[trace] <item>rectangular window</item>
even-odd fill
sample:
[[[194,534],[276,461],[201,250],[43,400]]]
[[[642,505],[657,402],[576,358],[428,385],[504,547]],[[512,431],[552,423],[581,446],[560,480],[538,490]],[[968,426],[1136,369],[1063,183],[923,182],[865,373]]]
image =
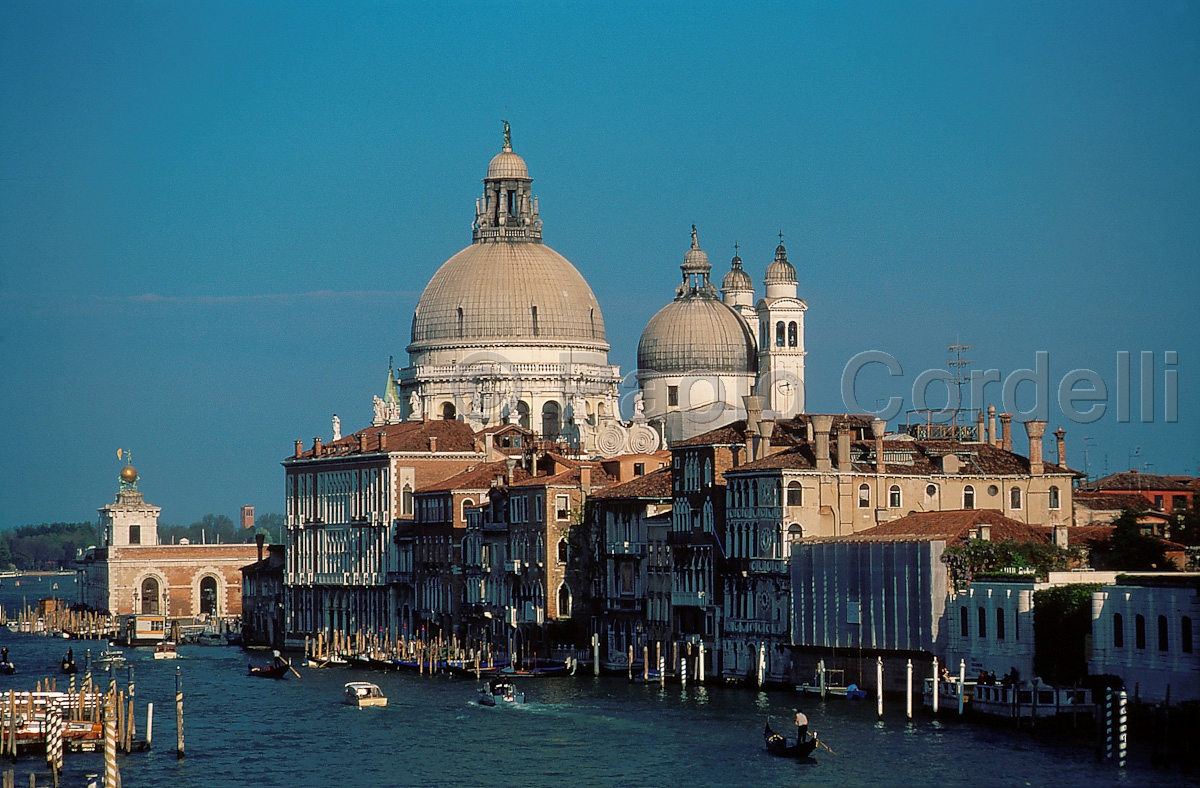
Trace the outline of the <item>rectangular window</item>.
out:
[[[1155,495],[1154,498],[1154,508],[1160,510],[1163,508],[1164,498],[1162,495]]]
[[[1174,509],[1178,510],[1187,509],[1187,496],[1177,495],[1172,497],[1172,505]]]
[[[129,544],[141,544],[140,535],[140,526],[136,525],[131,525],[129,528]]]
[[[544,509],[543,496],[539,494],[535,496],[535,521],[539,523],[543,522],[544,518]]]
[[[633,470],[634,476],[641,476],[645,475],[645,463],[634,463]]]
[[[570,499],[568,495],[558,495],[556,498],[556,519],[563,522],[569,518],[570,504]]]
[[[678,386],[668,386],[668,406],[678,406],[679,402],[678,390]]]

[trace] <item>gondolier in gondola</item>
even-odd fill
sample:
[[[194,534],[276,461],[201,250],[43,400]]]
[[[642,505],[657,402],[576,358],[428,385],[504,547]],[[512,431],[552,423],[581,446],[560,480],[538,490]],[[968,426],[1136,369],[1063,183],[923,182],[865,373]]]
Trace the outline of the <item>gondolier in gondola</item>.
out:
[[[795,723],[797,730],[797,743],[806,741],[808,737],[808,726],[809,722],[807,716],[799,709],[795,709]]]

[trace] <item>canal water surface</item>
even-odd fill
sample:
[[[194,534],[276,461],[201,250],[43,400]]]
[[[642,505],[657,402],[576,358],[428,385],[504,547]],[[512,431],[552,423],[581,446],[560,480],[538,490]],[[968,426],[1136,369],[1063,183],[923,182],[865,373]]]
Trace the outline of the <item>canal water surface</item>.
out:
[[[523,682],[527,706],[489,709],[475,704],[476,683],[470,679],[299,667],[302,677],[276,681],[248,677],[247,661],[266,662],[270,654],[230,648],[193,646],[181,648],[178,662],[154,661],[149,649],[124,649],[134,667],[139,737],[144,733],[146,701],[155,703],[154,750],[120,757],[123,786],[284,786],[288,788],[358,786],[858,786],[927,785],[950,786],[1159,786],[1184,780],[1179,772],[1154,771],[1139,763],[1120,776],[1111,764],[1097,764],[1088,743],[1050,742],[1002,729],[920,717],[911,723],[904,718],[902,702],[892,702],[882,722],[876,719],[873,703],[809,700],[802,704],[814,730],[837,754],[818,749],[814,763],[798,763],[766,755],[762,742],[762,725],[769,717],[777,729],[786,732],[799,698],[793,694],[714,686],[635,686],[620,678],[577,677]],[[56,676],[57,663],[70,645],[81,667],[88,647],[95,656],[104,644],[0,632],[0,644],[7,646],[20,674],[0,677],[0,690],[29,688],[40,678]],[[356,679],[376,682],[390,699],[387,708],[359,709],[342,705],[343,684]],[[186,758],[176,759],[173,699],[175,666],[182,670],[185,699]],[[86,773],[102,771],[98,754],[67,754],[64,786],[83,786]],[[49,783],[39,758],[24,757],[16,764],[18,784],[27,784],[30,770]],[[12,611],[16,591],[6,579],[0,600]],[[26,577],[21,588],[33,601],[42,582]]]

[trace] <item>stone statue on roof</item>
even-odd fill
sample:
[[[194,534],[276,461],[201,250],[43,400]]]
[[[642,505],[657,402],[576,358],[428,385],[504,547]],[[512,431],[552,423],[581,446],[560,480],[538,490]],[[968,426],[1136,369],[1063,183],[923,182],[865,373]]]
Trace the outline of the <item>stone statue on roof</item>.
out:
[[[414,390],[410,395],[409,401],[410,409],[410,419],[414,421],[419,421],[423,419],[423,410],[421,398],[417,391]]]
[[[503,133],[503,148],[506,150],[512,150],[511,139],[511,131],[509,122],[506,120],[502,120],[504,132]]]

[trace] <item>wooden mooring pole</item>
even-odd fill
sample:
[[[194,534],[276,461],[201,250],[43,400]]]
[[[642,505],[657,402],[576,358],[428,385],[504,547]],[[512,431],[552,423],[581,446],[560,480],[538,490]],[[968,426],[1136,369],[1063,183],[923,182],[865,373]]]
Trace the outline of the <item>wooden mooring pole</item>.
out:
[[[184,733],[184,720],[183,699],[181,669],[177,667],[175,679],[176,687],[175,699],[177,726],[177,758],[181,759],[185,756]]]

